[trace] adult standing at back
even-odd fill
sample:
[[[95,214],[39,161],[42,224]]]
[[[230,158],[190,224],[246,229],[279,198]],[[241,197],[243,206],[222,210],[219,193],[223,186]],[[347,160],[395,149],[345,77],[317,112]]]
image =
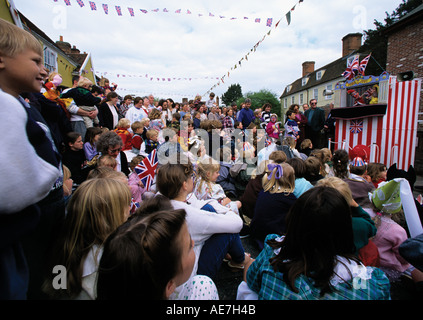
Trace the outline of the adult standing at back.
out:
[[[247,98],[244,103],[244,108],[239,111],[238,120],[239,121],[242,123],[243,128],[247,128],[254,119],[254,113],[252,109],[251,111],[251,99]]]
[[[314,147],[319,149],[322,148],[322,129],[324,128],[325,118],[325,113],[323,109],[317,107],[317,99],[311,99],[310,104],[311,108],[307,110],[304,114],[308,121],[306,128],[306,137],[312,141]]]
[[[127,110],[125,117],[129,120],[131,125],[136,121],[140,121],[144,118],[148,118],[148,110],[145,108],[143,108],[143,98],[137,96],[134,100],[134,106]]]

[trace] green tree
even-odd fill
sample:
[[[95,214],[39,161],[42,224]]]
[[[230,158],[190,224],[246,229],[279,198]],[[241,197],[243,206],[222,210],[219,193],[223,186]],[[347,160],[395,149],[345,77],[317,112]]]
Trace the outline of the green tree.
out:
[[[281,113],[281,106],[276,94],[268,90],[264,89],[261,90],[257,92],[250,92],[246,93],[245,97],[243,97],[237,100],[237,105],[240,106],[245,100],[247,98],[251,99],[251,109],[253,110],[259,108],[261,108],[265,103],[269,103],[272,107],[271,112],[277,114],[279,119],[280,119]]]
[[[230,85],[227,91],[223,94],[221,98],[223,103],[228,106],[233,102],[235,102],[240,98],[242,97],[242,90],[240,85],[238,84],[234,84]]]
[[[358,51],[362,53],[372,52],[372,57],[366,69],[366,73],[376,75],[381,73],[386,69],[387,53],[387,36],[384,32],[387,28],[396,22],[401,18],[423,3],[421,0],[402,0],[398,7],[389,15],[387,11],[384,22],[381,22],[374,20],[375,29],[364,30],[365,41]]]

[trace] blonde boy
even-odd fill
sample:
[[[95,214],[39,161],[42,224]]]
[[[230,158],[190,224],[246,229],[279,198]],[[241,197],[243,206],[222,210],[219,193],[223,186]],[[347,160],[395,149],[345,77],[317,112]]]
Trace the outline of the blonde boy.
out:
[[[0,300],[15,299],[26,299],[29,285],[29,272],[27,260],[21,245],[21,239],[38,226],[40,210],[37,203],[48,195],[54,186],[61,188],[62,184],[55,184],[61,174],[59,157],[55,151],[48,127],[39,112],[24,101],[20,94],[26,92],[39,94],[43,83],[47,75],[43,62],[43,51],[40,43],[28,32],[0,18],[0,125],[6,134],[1,135],[0,142],[6,152],[0,152],[0,162],[8,165],[0,169],[0,242],[2,246],[0,253]],[[39,256],[40,262],[47,257]]]

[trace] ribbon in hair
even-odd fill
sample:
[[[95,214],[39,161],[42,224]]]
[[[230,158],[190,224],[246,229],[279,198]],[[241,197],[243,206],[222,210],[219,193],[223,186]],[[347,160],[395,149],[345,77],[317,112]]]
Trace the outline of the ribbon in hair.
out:
[[[273,173],[273,171],[276,167],[275,175],[275,179],[280,179],[283,175],[283,169],[281,165],[279,164],[268,164],[268,168],[270,171],[270,173],[268,177],[268,180],[271,180]]]

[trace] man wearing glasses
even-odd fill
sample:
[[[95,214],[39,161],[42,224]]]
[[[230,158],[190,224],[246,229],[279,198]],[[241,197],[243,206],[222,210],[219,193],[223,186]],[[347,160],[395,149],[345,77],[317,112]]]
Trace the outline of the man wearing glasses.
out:
[[[311,139],[314,149],[319,149],[324,147],[323,142],[323,138],[322,129],[324,128],[325,118],[325,113],[323,109],[317,107],[317,99],[310,99],[310,108],[304,114],[308,120],[306,128],[306,138]]]

